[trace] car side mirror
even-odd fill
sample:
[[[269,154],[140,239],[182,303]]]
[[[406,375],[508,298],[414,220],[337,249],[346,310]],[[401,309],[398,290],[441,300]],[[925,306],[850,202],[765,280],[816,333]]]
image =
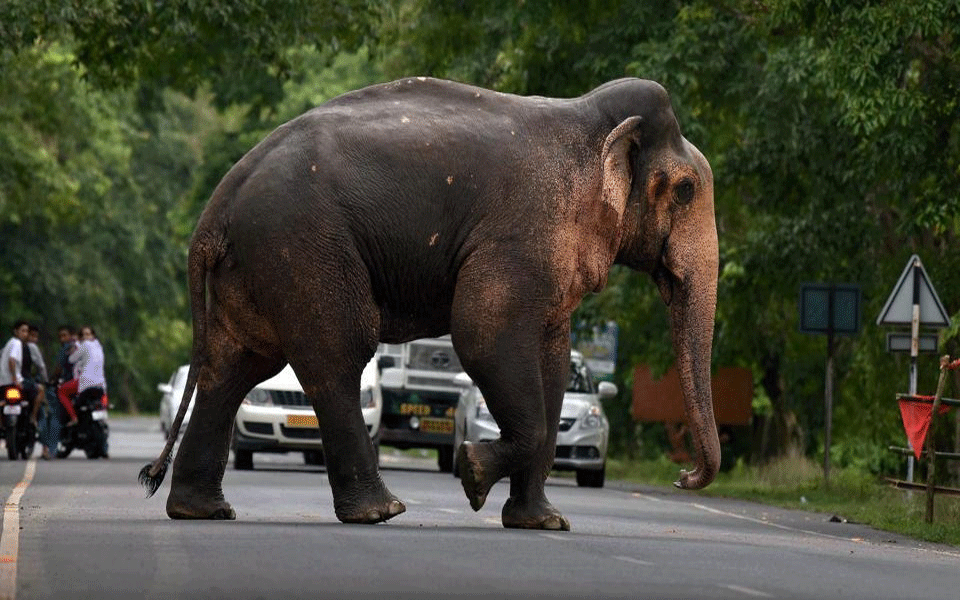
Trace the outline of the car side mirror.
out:
[[[377,365],[379,370],[382,371],[385,369],[395,367],[396,363],[394,356],[381,356],[378,358]]]
[[[453,384],[458,387],[465,388],[470,388],[473,384],[473,380],[468,374],[464,372],[460,372],[455,376],[453,380]]]
[[[616,397],[618,393],[618,389],[616,385],[610,382],[604,381],[599,383],[598,389],[598,393],[600,398],[606,400]]]
[[[157,390],[162,393],[167,394],[172,393],[172,387],[167,383],[161,383],[157,385]]]

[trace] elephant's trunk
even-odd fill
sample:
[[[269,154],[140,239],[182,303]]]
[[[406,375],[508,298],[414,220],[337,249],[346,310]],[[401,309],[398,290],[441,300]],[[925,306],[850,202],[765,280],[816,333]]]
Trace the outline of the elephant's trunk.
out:
[[[699,260],[685,263],[699,265],[695,270],[673,279],[670,301],[673,341],[688,425],[692,433],[696,454],[696,468],[691,472],[682,471],[676,486],[685,489],[700,489],[712,482],[718,472],[720,463],[720,448],[712,401],[711,370],[712,344],[715,316],[718,267],[716,237],[712,243],[698,248]]]

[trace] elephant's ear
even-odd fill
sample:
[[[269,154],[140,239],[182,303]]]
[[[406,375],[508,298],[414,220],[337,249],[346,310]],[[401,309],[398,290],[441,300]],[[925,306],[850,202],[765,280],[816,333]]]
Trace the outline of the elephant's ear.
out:
[[[630,192],[633,176],[629,158],[631,144],[639,140],[642,117],[634,116],[626,119],[610,132],[605,140],[601,156],[602,172],[602,199],[622,218]]]

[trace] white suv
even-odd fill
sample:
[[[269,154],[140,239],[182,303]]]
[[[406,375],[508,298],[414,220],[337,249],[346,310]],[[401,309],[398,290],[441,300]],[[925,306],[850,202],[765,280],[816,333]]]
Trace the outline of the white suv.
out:
[[[243,401],[236,417],[232,448],[234,452],[234,467],[239,470],[253,469],[253,452],[274,452],[303,451],[305,464],[323,465],[322,442],[316,416],[311,404],[291,367],[287,365],[280,373],[256,386]],[[381,417],[382,403],[377,356],[366,365],[361,378],[361,405],[364,421],[377,449],[379,450],[379,426]]]

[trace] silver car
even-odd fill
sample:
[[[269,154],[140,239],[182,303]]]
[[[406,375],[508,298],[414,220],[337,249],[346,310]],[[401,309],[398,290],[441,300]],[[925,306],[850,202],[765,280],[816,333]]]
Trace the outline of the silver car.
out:
[[[179,409],[185,386],[189,369],[189,364],[178,367],[171,377],[169,382],[158,384],[157,388],[162,394],[160,405],[160,427],[164,437],[166,437]],[[191,401],[184,418],[180,432],[184,431],[192,413],[193,401]],[[196,390],[194,390],[192,400],[196,400]]]
[[[557,439],[554,470],[575,471],[577,484],[584,487],[603,487],[605,479],[605,467],[609,434],[609,422],[603,410],[601,400],[617,396],[617,386],[609,382],[596,383],[581,354],[572,350],[569,384],[564,396]],[[463,441],[478,442],[496,440],[500,434],[499,429],[487,407],[483,396],[466,373],[461,373],[455,380],[462,389],[455,412],[454,449],[458,448]]]

